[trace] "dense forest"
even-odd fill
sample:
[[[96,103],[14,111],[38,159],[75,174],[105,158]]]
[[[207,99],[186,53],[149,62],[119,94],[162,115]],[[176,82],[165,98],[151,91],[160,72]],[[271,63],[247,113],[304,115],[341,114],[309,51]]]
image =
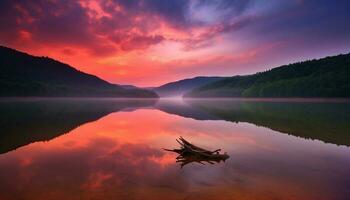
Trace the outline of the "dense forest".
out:
[[[236,76],[216,81],[195,89],[185,95],[185,97],[350,97],[350,54],[346,54],[315,60],[306,61],[287,65],[275,68],[268,71],[256,73],[257,74],[242,76]]]
[[[92,75],[81,72],[68,65],[47,57],[39,57],[33,56],[8,48],[0,46],[0,96],[76,96],[121,97],[158,97],[154,92],[137,88],[129,89],[110,83]]]
[[[276,131],[292,135],[309,139],[317,139],[329,143],[350,146],[350,117],[350,104],[346,102],[308,102],[288,101],[284,102],[270,101],[244,101],[223,99],[221,100],[199,100],[189,99],[185,102],[192,107],[192,110],[196,109],[202,113],[207,113],[206,118],[198,118],[197,115],[185,116],[201,120],[211,119],[209,120],[224,120],[237,123],[240,122],[245,122],[269,128]],[[178,114],[183,116],[182,112],[189,110],[187,107],[183,109],[178,108],[174,114]]]

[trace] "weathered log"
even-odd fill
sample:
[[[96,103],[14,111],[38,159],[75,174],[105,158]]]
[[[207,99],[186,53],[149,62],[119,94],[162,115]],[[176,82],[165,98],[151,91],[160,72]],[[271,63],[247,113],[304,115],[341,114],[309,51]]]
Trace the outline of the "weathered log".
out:
[[[187,141],[182,137],[179,137],[181,138],[175,140],[180,144],[180,149],[167,149],[163,148],[164,150],[172,152],[179,154],[176,158],[176,162],[180,164],[181,168],[187,164],[191,163],[192,162],[196,162],[202,164],[206,164],[203,162],[206,162],[210,164],[213,164],[218,163],[222,161],[225,162],[225,160],[229,158],[229,154],[228,156],[226,152],[224,154],[220,154],[221,149],[219,149],[212,151],[196,146],[191,143]]]

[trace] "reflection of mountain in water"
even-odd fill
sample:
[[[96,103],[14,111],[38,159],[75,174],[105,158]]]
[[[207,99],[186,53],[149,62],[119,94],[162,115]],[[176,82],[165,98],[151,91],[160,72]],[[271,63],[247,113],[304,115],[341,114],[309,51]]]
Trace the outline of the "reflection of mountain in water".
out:
[[[151,99],[141,100],[132,99],[126,100],[100,99],[40,99],[30,100],[0,101],[0,125],[1,129],[0,140],[0,153],[8,152],[22,146],[33,142],[49,140],[63,134],[68,132],[77,127],[88,122],[94,121],[110,113],[119,111],[124,109],[150,106],[154,104],[156,100]]]
[[[222,100],[186,100],[186,102],[193,107],[193,110],[198,110],[212,116],[207,119],[213,119],[217,118],[233,122],[246,122],[255,124],[255,125],[267,127],[273,130],[305,138],[319,139],[323,141],[340,145],[345,145],[350,146],[350,102],[332,102],[270,102],[244,101]],[[182,115],[181,109],[177,109],[176,112],[171,112],[174,114]],[[199,119],[195,114],[192,118]],[[186,113],[186,117],[192,117]]]
[[[157,109],[170,114],[173,114],[188,118],[192,118],[198,120],[217,120],[221,118],[216,117],[211,114],[204,111],[200,108],[192,107],[194,106],[189,105],[183,101],[178,99],[160,99],[153,107]]]
[[[0,153],[6,152],[27,144],[38,141],[46,141],[68,132],[77,127],[88,122],[94,121],[110,113],[122,110],[127,110],[131,111],[140,107],[151,106],[168,113],[199,120],[225,120],[233,122],[246,122],[261,126],[267,127],[280,132],[302,137],[316,139],[331,143],[350,146],[350,103],[308,102],[269,102],[247,101],[219,100],[206,100],[166,101],[162,100],[155,104],[156,100],[150,99],[136,100],[90,99],[33,99],[29,100],[0,100],[0,125],[1,129],[0,138]]]

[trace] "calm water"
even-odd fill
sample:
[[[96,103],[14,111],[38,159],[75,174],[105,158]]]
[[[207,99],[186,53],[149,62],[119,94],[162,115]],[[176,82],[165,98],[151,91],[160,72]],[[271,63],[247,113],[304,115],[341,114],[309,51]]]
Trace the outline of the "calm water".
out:
[[[65,99],[25,99],[0,100],[0,199],[168,199],[299,199],[315,200],[332,199],[350,199],[350,105],[349,101],[297,100],[201,100],[159,100]],[[175,148],[179,146],[175,139],[181,136],[195,144],[213,150],[219,148],[231,155],[229,159],[217,165],[192,163],[182,168],[175,161],[176,154],[162,150],[162,148]]]

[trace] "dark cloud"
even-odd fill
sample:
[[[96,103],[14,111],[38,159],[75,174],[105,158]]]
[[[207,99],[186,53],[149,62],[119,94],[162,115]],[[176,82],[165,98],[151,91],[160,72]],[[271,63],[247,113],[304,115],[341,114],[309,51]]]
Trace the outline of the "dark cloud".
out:
[[[322,0],[310,0],[304,1],[300,0],[292,1],[283,8],[272,10],[257,18],[253,26],[251,26],[248,33],[249,37],[253,37],[260,41],[270,42],[277,41],[283,41],[288,42],[297,43],[300,49],[306,49],[307,46],[322,45],[326,48],[330,46],[338,46],[342,43],[350,43],[350,23],[347,22],[350,17],[350,2],[345,0],[334,1]]]
[[[141,12],[149,14],[155,14],[167,20],[174,24],[176,24],[185,23],[186,19],[184,17],[188,8],[190,1],[186,0],[176,0],[172,1],[156,0],[115,0],[115,2],[124,7],[127,11],[136,12]]]
[[[174,0],[170,1],[158,0],[96,0],[96,5],[89,5],[92,1],[82,2],[66,0],[59,1],[39,0],[35,1],[3,0],[0,4],[0,31],[1,43],[5,45],[23,45],[20,39],[24,36],[35,44],[62,47],[61,51],[68,46],[82,48],[95,55],[100,56],[111,54],[121,51],[132,51],[138,49],[146,49],[150,46],[158,44],[166,40],[176,41],[183,44],[186,51],[206,47],[215,44],[214,38],[223,34],[234,33],[249,26],[249,30],[243,35],[260,41],[283,40],[287,38],[301,38],[305,40],[326,40],[330,38],[336,38],[340,41],[349,40],[350,26],[348,22],[349,17],[350,3],[346,0],[340,0],[336,2],[325,0],[310,0],[276,1],[263,2],[255,0]],[[158,30],[163,23],[170,27],[188,35],[180,38],[175,35],[170,36]],[[204,30],[199,34],[194,34],[198,28]]]
[[[214,38],[218,35],[225,33],[237,31],[246,26],[253,20],[253,18],[247,17],[248,18],[243,18],[238,21],[232,22],[224,22],[224,23],[213,26],[210,28],[205,32],[194,38],[189,39],[181,42],[185,43],[184,44],[184,50],[191,50],[200,48],[205,47],[211,45],[213,41],[211,40]]]
[[[101,54],[114,52],[116,49],[110,45],[103,43],[103,40],[97,37],[92,27],[85,9],[80,4],[75,1],[46,1],[40,0],[36,1],[2,1],[0,6],[2,15],[4,10],[7,16],[0,16],[1,21],[6,21],[5,27],[1,27],[0,35],[9,35],[5,39],[10,42],[3,41],[7,43],[15,42],[18,38],[18,32],[25,31],[30,33],[32,37],[31,40],[36,43],[46,45],[66,45],[86,48],[94,54]],[[11,13],[6,12],[8,9]]]
[[[198,0],[193,2],[195,2],[195,8],[199,8],[204,6],[208,6],[213,7],[219,12],[223,10],[227,10],[232,11],[228,13],[230,17],[232,17],[240,15],[246,11],[253,3],[253,1],[251,0],[220,0],[216,1],[210,0]]]
[[[105,0],[97,1],[100,8],[105,15],[101,17],[96,17],[99,12],[92,7],[86,6],[76,1],[48,1],[44,0],[32,1],[13,1],[5,0],[1,2],[0,34],[5,43],[14,43],[18,38],[18,33],[24,30],[31,34],[33,42],[48,45],[65,45],[76,46],[88,49],[92,53],[98,55],[103,55],[109,52],[112,53],[121,50],[128,51],[136,49],[144,49],[151,45],[158,44],[167,38],[161,35],[155,35],[151,32],[158,29],[161,22],[165,23],[174,28],[190,32],[195,27],[199,25],[197,23],[188,19],[188,14],[190,6],[194,2],[185,0],[166,1],[160,0],[121,0],[109,1]],[[195,2],[197,6],[215,6],[217,10],[230,8],[235,10],[240,14],[247,6],[250,1],[201,1]],[[211,30],[216,29],[218,35],[221,31],[226,32],[232,25],[228,22],[219,22],[213,27],[209,27],[209,32],[203,36],[214,34]],[[209,38],[198,37],[192,41],[202,42]],[[199,47],[204,45],[195,45]],[[219,27],[228,26],[217,29]]]

